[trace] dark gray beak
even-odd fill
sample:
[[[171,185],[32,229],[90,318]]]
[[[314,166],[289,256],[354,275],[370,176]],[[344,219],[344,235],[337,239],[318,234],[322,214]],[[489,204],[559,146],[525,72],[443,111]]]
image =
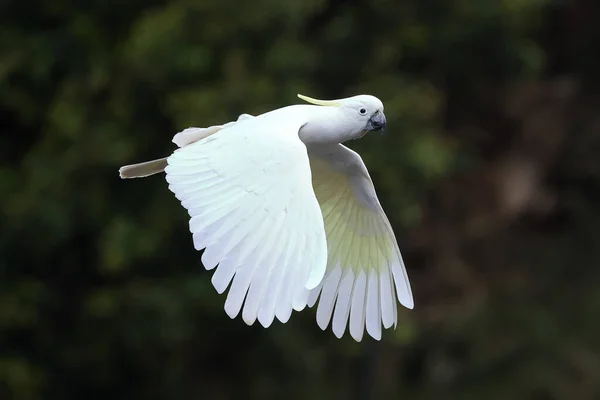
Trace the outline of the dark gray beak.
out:
[[[383,132],[385,130],[386,124],[386,120],[385,116],[383,112],[376,112],[375,114],[371,116],[371,117],[367,123],[365,130],[370,131],[379,131]]]

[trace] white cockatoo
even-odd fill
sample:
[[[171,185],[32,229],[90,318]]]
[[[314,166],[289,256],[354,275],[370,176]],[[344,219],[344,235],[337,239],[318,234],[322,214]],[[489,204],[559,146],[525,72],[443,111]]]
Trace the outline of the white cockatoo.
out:
[[[371,178],[360,156],[340,143],[363,137],[367,132],[384,130],[386,124],[383,103],[372,95],[362,95],[331,101],[318,100],[298,95],[310,104],[291,105],[256,116],[243,114],[236,121],[206,128],[188,128],[174,136],[173,142],[179,147],[167,158],[121,167],[120,178],[144,177],[164,171],[170,189],[188,212],[194,247],[204,251],[201,260],[207,270],[216,269],[211,281],[219,294],[231,284],[225,303],[225,312],[233,319],[241,312],[244,322],[251,326],[257,319],[264,328],[270,326],[275,317],[283,323],[288,321],[293,310],[299,311],[318,303],[316,315],[318,326],[324,330],[331,324],[335,336],[342,337],[348,325],[351,336],[361,342],[365,329],[374,339],[381,340],[382,329],[397,325],[397,301],[411,310],[414,304],[408,277],[392,228],[378,200]]]

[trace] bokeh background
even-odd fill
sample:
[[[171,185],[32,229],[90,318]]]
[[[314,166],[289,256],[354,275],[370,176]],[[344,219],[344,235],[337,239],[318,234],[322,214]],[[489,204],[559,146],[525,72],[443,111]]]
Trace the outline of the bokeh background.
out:
[[[415,399],[498,399],[569,400],[600,399],[600,2],[593,0],[285,0],[127,0],[7,0],[0,4],[0,399]],[[337,98],[363,92],[383,99],[389,124],[386,136],[370,135],[349,145],[363,155],[396,232],[412,282],[416,305],[413,311],[401,309],[398,329],[385,331],[383,341],[339,339],[317,327],[313,310],[294,314],[289,323],[265,329],[227,318],[223,310],[225,296],[216,294],[192,244],[186,214],[160,177],[121,182],[116,171],[121,165],[162,157],[173,151],[172,135],[189,126],[207,126],[235,119],[241,113],[259,113],[298,101],[296,92],[319,98]]]

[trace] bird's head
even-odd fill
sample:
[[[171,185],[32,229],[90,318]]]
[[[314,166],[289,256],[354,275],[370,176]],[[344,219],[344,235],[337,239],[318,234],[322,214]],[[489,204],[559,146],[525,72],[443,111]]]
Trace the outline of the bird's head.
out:
[[[315,99],[299,94],[298,97],[312,104],[329,107],[334,107],[340,112],[343,117],[343,122],[341,126],[347,133],[349,139],[356,139],[361,138],[369,132],[376,131],[384,132],[386,125],[386,120],[383,103],[377,97],[370,95],[359,95],[342,99],[334,100],[321,100]]]

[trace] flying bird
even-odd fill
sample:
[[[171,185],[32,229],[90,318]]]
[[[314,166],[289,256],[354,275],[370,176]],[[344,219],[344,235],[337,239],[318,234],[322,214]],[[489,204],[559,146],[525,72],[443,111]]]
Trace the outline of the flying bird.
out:
[[[124,179],[150,176],[164,171],[170,189],[190,215],[189,224],[195,250],[204,250],[201,260],[207,270],[216,269],[211,280],[217,292],[222,293],[230,286],[224,308],[230,319],[241,313],[244,322],[251,326],[257,319],[263,327],[269,327],[276,318],[283,323],[288,322],[293,310],[300,311],[317,303],[316,319],[319,327],[324,330],[330,325],[336,337],[341,338],[347,329],[354,340],[361,341],[365,331],[376,340],[381,340],[382,330],[397,326],[397,301],[410,310],[414,304],[407,272],[392,228],[380,204],[366,166],[358,154],[342,144],[375,131],[383,131],[386,125],[383,102],[372,95],[362,95],[327,101],[298,95],[306,104],[291,105],[255,116],[243,114],[235,121],[205,128],[188,128],[176,134],[172,140],[178,147],[169,157],[119,168],[120,177]]]

